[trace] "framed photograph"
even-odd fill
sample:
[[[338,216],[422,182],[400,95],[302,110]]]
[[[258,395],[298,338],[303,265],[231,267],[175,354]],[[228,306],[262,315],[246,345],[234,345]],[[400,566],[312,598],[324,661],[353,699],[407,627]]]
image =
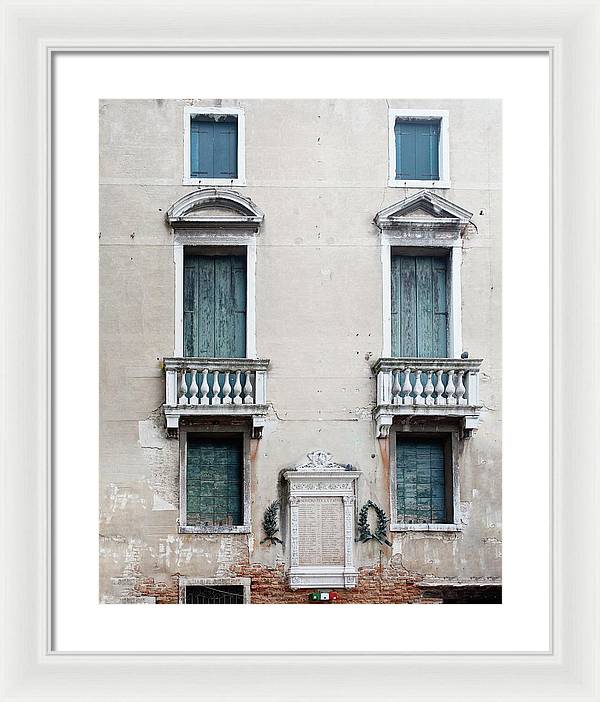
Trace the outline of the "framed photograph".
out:
[[[228,699],[326,700],[358,697],[499,700],[598,699],[596,462],[592,439],[598,415],[595,373],[598,245],[598,10],[592,3],[563,1],[541,9],[524,3],[417,6],[320,3],[180,3],[164,22],[165,8],[88,3],[62,8],[41,3],[5,3],[3,59],[3,314],[7,324],[4,366],[2,556],[4,571],[1,699]]]

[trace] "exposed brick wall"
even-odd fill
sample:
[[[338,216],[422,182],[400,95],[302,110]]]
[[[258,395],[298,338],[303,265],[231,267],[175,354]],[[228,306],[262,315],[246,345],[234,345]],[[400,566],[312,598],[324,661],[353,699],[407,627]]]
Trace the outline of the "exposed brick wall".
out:
[[[360,568],[358,572],[358,587],[351,589],[337,589],[338,597],[337,603],[376,604],[442,603],[442,597],[434,592],[419,587],[415,579],[408,578],[404,572],[398,569],[376,566],[368,568]],[[283,563],[275,567],[266,567],[259,564],[239,564],[232,567],[231,577],[249,577],[251,581],[251,604],[307,604],[309,589],[293,590],[287,585]],[[179,574],[173,574],[171,581],[158,581],[150,577],[139,581],[135,587],[135,594],[140,597],[154,597],[156,604],[177,604],[179,597]]]
[[[414,579],[407,578],[403,571],[381,566],[361,568],[358,573],[358,586],[352,590],[338,589],[338,603],[384,603],[388,604],[417,603],[441,603],[441,597],[434,596],[424,597],[423,592],[417,585]],[[234,576],[251,578],[251,603],[258,604],[307,603],[309,589],[293,590],[287,586],[283,564],[271,569],[258,564],[242,564],[232,568]]]
[[[178,604],[179,598],[179,574],[175,574],[172,578],[170,582],[160,581],[157,582],[154,578],[146,578],[135,585],[135,590],[140,596],[156,598],[156,604]]]

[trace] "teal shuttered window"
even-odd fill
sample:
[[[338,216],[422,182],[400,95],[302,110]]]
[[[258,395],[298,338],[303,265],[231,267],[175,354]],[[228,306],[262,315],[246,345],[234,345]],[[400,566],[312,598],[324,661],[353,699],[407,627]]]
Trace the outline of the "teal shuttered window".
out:
[[[447,271],[447,261],[446,257],[393,255],[391,263],[391,315],[392,357],[422,357],[447,358],[447,332],[448,318],[446,285]]]
[[[241,437],[211,437],[188,434],[187,446],[186,493],[187,506],[186,523],[191,526],[237,526],[243,524],[243,441]]]
[[[246,260],[244,256],[228,256],[186,255],[184,265],[184,355],[188,357],[221,358],[244,358],[246,351]]]
[[[425,523],[429,524],[450,522],[447,495],[445,443],[443,439],[431,438],[407,437],[397,434],[396,457],[397,522],[403,524]]]
[[[398,119],[395,124],[396,170],[396,179],[403,180],[420,180],[433,181],[439,179],[439,158],[440,120]]]
[[[238,148],[238,125],[236,116],[219,116],[218,119],[209,115],[198,115],[191,118],[190,149],[191,168],[190,173],[192,178],[236,179],[238,174],[237,154]]]

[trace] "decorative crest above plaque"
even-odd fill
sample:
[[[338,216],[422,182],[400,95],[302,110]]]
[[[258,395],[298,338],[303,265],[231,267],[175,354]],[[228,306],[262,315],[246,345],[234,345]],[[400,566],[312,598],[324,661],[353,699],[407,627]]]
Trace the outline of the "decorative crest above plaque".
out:
[[[325,451],[317,450],[307,454],[308,462],[296,465],[295,470],[299,471],[341,471],[352,470],[352,466],[337,463],[333,461],[332,454]]]

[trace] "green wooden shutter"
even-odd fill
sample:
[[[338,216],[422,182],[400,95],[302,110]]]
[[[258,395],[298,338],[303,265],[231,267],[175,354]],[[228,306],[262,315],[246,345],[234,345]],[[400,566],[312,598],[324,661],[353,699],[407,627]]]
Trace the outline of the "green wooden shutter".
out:
[[[192,178],[217,178],[230,179],[237,178],[237,143],[238,139],[237,118],[230,115],[216,121],[213,117],[200,115],[191,119],[190,148],[190,173]]]
[[[187,472],[186,488],[187,506],[187,524],[192,525],[209,525],[232,526],[243,524],[243,488],[242,439],[237,437],[210,437],[188,434],[187,447]]]
[[[191,153],[191,177],[198,178],[207,178],[214,177],[214,121],[210,121],[200,118],[193,118],[191,122],[191,137],[190,141]]]
[[[440,120],[398,120],[395,125],[396,153],[396,178],[402,180],[439,180],[439,150]]]
[[[447,298],[446,289],[447,259],[443,257],[394,255],[391,262],[391,319],[392,355],[396,357],[430,357],[443,358],[447,356]]]
[[[215,123],[214,142],[214,178],[237,178],[237,122],[231,121],[219,121]]]
[[[228,358],[244,358],[246,351],[246,260],[244,256],[210,256],[186,255],[184,266],[184,356]]]
[[[410,438],[398,434],[396,448],[397,523],[448,523],[446,489],[444,439]]]

